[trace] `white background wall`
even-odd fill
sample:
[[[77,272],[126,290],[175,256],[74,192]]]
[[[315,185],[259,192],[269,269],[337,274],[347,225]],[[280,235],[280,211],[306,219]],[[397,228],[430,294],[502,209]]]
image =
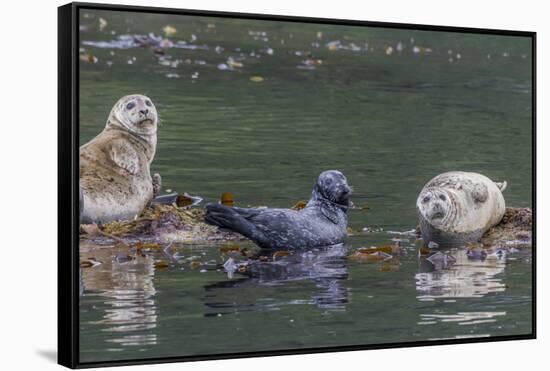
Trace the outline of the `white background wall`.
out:
[[[55,365],[56,335],[56,216],[57,158],[56,136],[57,6],[64,2],[53,0],[31,1],[5,0],[2,4],[1,30],[0,135],[0,275],[0,367],[4,370],[47,370],[61,367]],[[550,348],[548,320],[543,315],[549,311],[548,296],[550,285],[548,271],[543,271],[550,255],[547,251],[550,239],[544,235],[548,226],[550,180],[546,161],[550,160],[549,130],[546,124],[549,102],[545,92],[549,86],[550,53],[549,49],[550,27],[545,1],[465,0],[445,1],[401,0],[347,1],[279,0],[275,1],[225,0],[160,1],[144,0],[126,1],[118,0],[117,3],[213,10],[444,25],[538,31],[538,226],[539,230],[538,257],[539,339],[535,341],[509,342],[322,354],[132,367],[128,369],[193,370],[260,369],[264,370],[297,369],[342,369],[351,370],[403,368],[407,370],[435,368],[449,370],[520,370],[529,367],[542,368]]]

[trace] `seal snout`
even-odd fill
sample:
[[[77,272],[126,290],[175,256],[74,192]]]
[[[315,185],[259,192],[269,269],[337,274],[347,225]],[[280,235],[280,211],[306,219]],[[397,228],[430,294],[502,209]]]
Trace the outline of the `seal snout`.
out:
[[[429,214],[429,218],[430,220],[434,220],[443,219],[446,213],[444,207],[438,202],[436,202],[432,207]]]

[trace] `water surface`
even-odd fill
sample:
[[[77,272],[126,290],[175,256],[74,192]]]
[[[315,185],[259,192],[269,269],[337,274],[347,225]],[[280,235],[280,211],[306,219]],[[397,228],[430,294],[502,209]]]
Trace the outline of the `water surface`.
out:
[[[230,258],[215,245],[178,246],[167,256],[161,252],[127,262],[114,262],[115,248],[92,252],[104,264],[82,270],[82,295],[80,299],[80,351],[81,362],[396,342],[453,338],[527,334],[531,332],[531,252],[511,253],[504,259],[468,260],[461,249],[452,251],[458,262],[440,270],[419,256],[412,231],[416,225],[415,200],[427,180],[446,170],[480,171],[496,181],[508,180],[505,198],[509,206],[531,206],[531,39],[518,37],[226,19],[82,11],[81,54],[90,53],[98,62],[80,62],[80,118],[81,144],[101,131],[113,103],[124,94],[143,93],[152,98],[161,116],[157,153],[151,170],[162,174],[164,189],[199,195],[212,202],[223,192],[232,192],[238,206],[289,207],[308,196],[317,175],[325,169],[341,169],[355,189],[353,200],[358,207],[368,203],[369,211],[351,210],[349,224],[354,232],[342,249],[294,256],[285,265],[260,268],[252,278],[237,273],[231,278],[218,266]],[[355,248],[391,244],[399,239],[406,253],[392,261],[367,263],[346,258]],[[178,32],[170,38],[177,47],[166,48],[162,56],[151,49],[124,44],[124,34],[161,35],[163,26],[172,25]],[[169,262],[167,269],[154,268],[159,258]],[[98,30],[100,16],[108,25]],[[253,248],[249,242],[239,246]]]

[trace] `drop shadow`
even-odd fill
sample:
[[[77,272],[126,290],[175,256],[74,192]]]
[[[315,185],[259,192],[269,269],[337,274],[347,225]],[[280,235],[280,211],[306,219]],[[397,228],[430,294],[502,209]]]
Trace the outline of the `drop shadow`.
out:
[[[45,359],[54,363],[57,363],[57,351],[53,350],[37,350],[36,353],[41,356]]]

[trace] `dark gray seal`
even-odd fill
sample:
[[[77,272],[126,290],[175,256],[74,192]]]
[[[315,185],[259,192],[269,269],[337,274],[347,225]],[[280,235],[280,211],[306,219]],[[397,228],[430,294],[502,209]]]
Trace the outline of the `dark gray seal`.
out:
[[[344,242],[347,235],[347,211],[350,202],[351,190],[344,175],[340,171],[330,170],[320,174],[312,192],[311,197],[305,208],[301,210],[266,208],[245,208],[229,207],[219,204],[210,204],[206,205],[205,223],[235,231],[250,239],[262,248],[279,249],[305,249],[338,244]]]

